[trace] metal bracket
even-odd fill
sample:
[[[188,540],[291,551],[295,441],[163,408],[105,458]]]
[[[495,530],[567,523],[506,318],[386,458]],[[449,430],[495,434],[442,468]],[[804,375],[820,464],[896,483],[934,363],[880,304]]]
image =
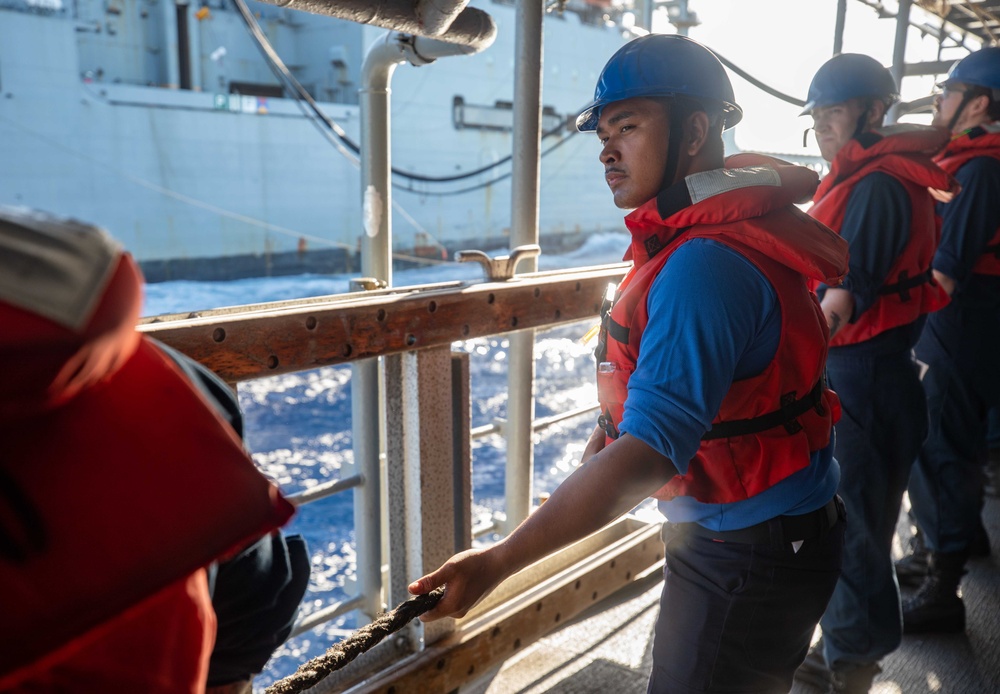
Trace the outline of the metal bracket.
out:
[[[351,279],[349,284],[351,291],[373,291],[387,288],[388,284],[385,280],[373,277],[361,277]]]
[[[491,259],[485,252],[477,250],[465,250],[456,252],[455,257],[456,262],[467,262],[474,261],[480,263],[483,267],[488,281],[504,281],[512,279],[515,274],[515,268],[520,261],[528,258],[537,257],[540,253],[540,246],[536,244],[529,244],[516,247],[510,251],[510,255],[497,256]]]

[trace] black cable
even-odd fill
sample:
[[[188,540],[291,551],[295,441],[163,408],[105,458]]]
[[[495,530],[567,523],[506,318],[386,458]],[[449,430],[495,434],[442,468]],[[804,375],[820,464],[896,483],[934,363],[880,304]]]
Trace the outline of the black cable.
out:
[[[802,100],[783,93],[767,85],[750,75],[741,68],[717,53],[713,51],[718,59],[727,67],[757,88],[768,94],[788,103],[801,107],[805,106],[806,102]]]
[[[251,35],[272,71],[291,93],[292,97],[298,101],[305,101],[316,116],[347,147],[355,154],[360,154],[360,147],[347,136],[345,132],[322,111],[308,92],[290,72],[263,33],[244,0],[233,0]],[[512,161],[513,155],[508,155],[472,171],[446,176],[432,176],[411,172],[394,167],[390,170],[395,175],[414,181],[426,183],[441,183],[458,181],[477,176]],[[565,127],[561,124],[541,134],[542,139],[553,136]],[[564,140],[579,133],[571,130]],[[507,178],[509,174],[496,179]]]
[[[345,132],[322,112],[311,96],[289,71],[260,28],[244,0],[233,0],[247,28],[270,68],[285,88],[289,90],[296,101],[300,103],[304,101],[323,124],[336,135],[339,140],[355,154],[360,154],[360,147],[348,138]]]

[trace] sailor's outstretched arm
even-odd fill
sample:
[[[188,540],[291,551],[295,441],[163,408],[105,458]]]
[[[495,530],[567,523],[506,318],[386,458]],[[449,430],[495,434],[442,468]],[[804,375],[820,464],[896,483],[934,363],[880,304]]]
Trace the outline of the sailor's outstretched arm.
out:
[[[420,617],[422,621],[431,621],[444,617],[461,617],[504,579],[559,548],[585,537],[628,511],[659,489],[678,473],[671,460],[641,441],[626,434],[591,456],[553,492],[550,498],[514,530],[508,537],[485,550],[469,550],[455,555],[435,571],[411,583],[408,590],[414,594],[424,594],[443,584],[447,584],[445,595],[434,609]]]

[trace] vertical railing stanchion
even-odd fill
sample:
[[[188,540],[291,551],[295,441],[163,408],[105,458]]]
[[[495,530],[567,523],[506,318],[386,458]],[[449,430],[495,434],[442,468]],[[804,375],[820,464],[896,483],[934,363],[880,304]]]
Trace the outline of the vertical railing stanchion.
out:
[[[452,426],[452,448],[453,454],[455,552],[463,551],[472,547],[472,480],[471,394],[470,357],[468,353],[453,352],[451,356]]]
[[[363,597],[359,607],[369,618],[373,618],[385,608],[382,581],[382,475],[381,470],[382,430],[381,393],[383,389],[380,380],[379,357],[352,362],[351,390],[353,455],[355,471],[363,481],[354,491],[354,519],[357,565],[357,595]],[[359,288],[356,282],[352,282],[352,289]]]
[[[515,77],[512,177],[512,248],[538,242],[542,64],[542,26],[544,7],[542,0],[525,0],[516,4]],[[533,352],[535,335],[534,330],[523,330],[509,335],[508,418],[509,424],[505,495],[508,533],[527,516],[531,509],[533,465],[533,434],[531,424],[534,418],[533,384],[534,380]],[[536,258],[526,258],[522,264],[522,270],[530,272],[537,268]]]
[[[410,581],[436,568],[452,555],[456,544],[454,514],[470,514],[471,498],[462,509],[455,509],[455,494],[452,400],[452,372],[450,347],[436,347],[385,357],[386,424],[386,463],[389,503],[393,520],[389,527],[390,543],[389,604],[397,604],[408,597],[406,587]],[[446,621],[424,624],[412,621],[398,636],[409,640],[413,649],[418,648],[421,638],[428,644],[454,629],[454,624]]]

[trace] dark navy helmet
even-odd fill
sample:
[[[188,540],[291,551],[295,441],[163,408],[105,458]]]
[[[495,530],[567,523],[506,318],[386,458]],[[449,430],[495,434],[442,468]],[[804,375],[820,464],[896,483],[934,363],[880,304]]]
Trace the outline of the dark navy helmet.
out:
[[[811,81],[808,92],[807,101],[801,115],[809,115],[813,109],[845,102],[853,98],[876,98],[882,100],[888,105],[896,101],[899,97],[898,87],[889,71],[873,58],[863,54],[844,53],[833,57],[821,66]]]
[[[593,103],[580,114],[576,122],[579,131],[596,131],[601,111],[607,104],[635,97],[667,97],[686,96],[695,99],[713,114],[723,114],[725,129],[734,126],[742,119],[742,109],[736,104],[732,85],[721,61],[707,48],[694,40],[678,35],[650,34],[631,41],[617,51],[606,64],[598,80]]]
[[[955,83],[960,83],[987,88],[993,90],[993,99],[1000,99],[1000,47],[988,47],[972,53],[954,64],[949,71],[946,78],[939,86],[945,87]]]

